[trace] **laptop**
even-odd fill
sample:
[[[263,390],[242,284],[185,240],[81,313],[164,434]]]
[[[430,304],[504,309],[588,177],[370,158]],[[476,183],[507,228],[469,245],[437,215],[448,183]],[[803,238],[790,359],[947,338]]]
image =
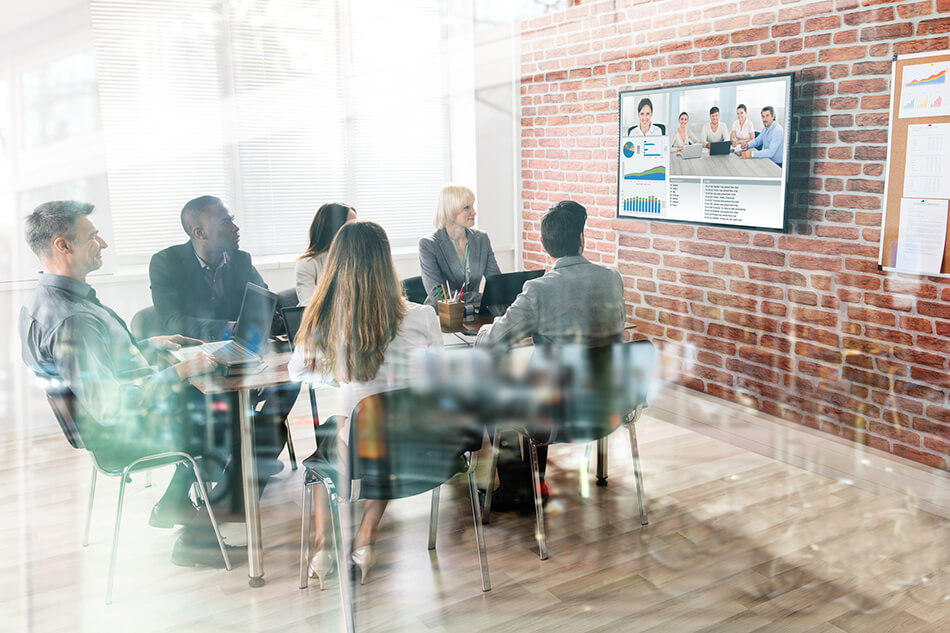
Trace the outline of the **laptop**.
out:
[[[479,310],[481,314],[490,314],[494,316],[502,316],[521,291],[525,282],[543,275],[543,270],[524,271],[485,276],[486,282]]]
[[[302,321],[302,315],[307,306],[282,307],[281,312],[289,341],[291,351],[295,350],[295,339]]]
[[[730,153],[732,145],[730,141],[722,141],[710,143],[710,155],[726,155]]]
[[[214,356],[228,367],[256,363],[261,361],[266,350],[278,297],[278,295],[248,281],[239,314],[234,330],[233,339],[229,341],[208,343],[198,347],[198,349]]]
[[[694,143],[695,144],[690,144],[683,147],[681,155],[682,159],[693,159],[701,157],[703,147],[702,144]]]

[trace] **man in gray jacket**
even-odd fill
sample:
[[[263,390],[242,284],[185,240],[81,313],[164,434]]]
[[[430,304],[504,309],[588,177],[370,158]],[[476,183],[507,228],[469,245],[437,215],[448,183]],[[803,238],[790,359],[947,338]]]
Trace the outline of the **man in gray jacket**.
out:
[[[476,339],[476,347],[507,347],[530,335],[536,344],[580,344],[592,347],[607,345],[621,340],[625,319],[625,309],[622,280],[618,272],[592,263],[582,256],[585,244],[583,232],[587,216],[586,209],[575,201],[566,200],[555,204],[543,217],[541,225],[542,246],[555,260],[552,269],[541,277],[526,282],[522,291],[503,316],[481,328]],[[527,453],[507,444],[503,438],[498,470],[500,486],[492,501],[492,509],[500,511],[511,509],[529,511],[533,506],[530,481],[519,454]],[[543,481],[545,471],[547,448],[542,446],[538,451],[542,498],[547,496],[547,487]]]
[[[510,345],[530,335],[536,344],[551,343],[580,343],[592,346],[607,344],[620,340],[624,328],[625,312],[622,280],[618,272],[592,263],[582,256],[585,244],[583,231],[587,216],[585,208],[574,201],[567,200],[555,204],[543,217],[541,225],[541,240],[545,249],[555,260],[552,269],[539,278],[526,282],[522,291],[503,316],[482,327],[476,339],[476,346]]]

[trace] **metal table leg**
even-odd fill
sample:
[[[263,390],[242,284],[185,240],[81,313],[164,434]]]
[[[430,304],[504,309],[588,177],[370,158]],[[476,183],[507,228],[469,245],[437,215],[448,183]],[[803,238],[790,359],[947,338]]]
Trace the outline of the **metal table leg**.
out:
[[[597,441],[597,464],[596,485],[602,487],[607,486],[608,456],[608,438],[604,437]]]
[[[252,587],[261,587],[264,583],[264,578],[258,480],[253,425],[254,410],[250,403],[250,394],[248,389],[241,389],[238,394],[241,437],[241,459],[243,478],[243,489],[246,520],[247,541],[248,573],[249,579],[248,584]]]

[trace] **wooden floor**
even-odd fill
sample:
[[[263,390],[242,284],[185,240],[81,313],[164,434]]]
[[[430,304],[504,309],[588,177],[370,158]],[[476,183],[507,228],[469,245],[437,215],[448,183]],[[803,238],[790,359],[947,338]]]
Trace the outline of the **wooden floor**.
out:
[[[379,541],[380,561],[366,586],[355,585],[359,631],[613,632],[758,631],[821,632],[950,631],[950,507],[947,475],[920,468],[672,387],[661,393],[638,425],[650,524],[639,524],[628,442],[622,434],[611,439],[609,488],[580,481],[584,448],[564,445],[552,450],[548,471],[553,493],[546,514],[550,560],[537,559],[532,517],[495,513],[486,534],[493,589],[481,593],[466,488],[460,479],[443,490],[438,550],[426,550],[428,496],[392,503],[384,518]],[[244,562],[231,572],[174,567],[169,559],[177,531],[148,528],[146,519],[170,472],[158,471],[152,488],[137,476],[128,496],[120,544],[114,605],[103,604],[117,481],[100,482],[89,548],[80,547],[88,488],[89,460],[58,436],[0,444],[0,632],[320,632],[341,630],[338,576],[331,577],[326,591],[297,589],[302,474],[286,468],[263,496],[266,586],[249,589]],[[300,399],[293,431],[299,454],[307,454],[313,444]],[[243,543],[243,524],[228,524],[225,530],[230,543]]]

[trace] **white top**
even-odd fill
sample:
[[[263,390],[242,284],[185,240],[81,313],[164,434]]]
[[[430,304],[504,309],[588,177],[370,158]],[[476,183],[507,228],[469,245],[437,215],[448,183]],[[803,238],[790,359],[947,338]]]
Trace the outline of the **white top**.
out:
[[[727,133],[725,124],[721,122],[718,125],[717,130],[713,132],[709,123],[707,122],[704,126],[702,132],[701,137],[705,143],[720,142],[729,140],[729,137]]]
[[[430,306],[409,303],[409,311],[403,320],[395,337],[384,353],[384,359],[375,377],[369,381],[354,381],[340,384],[340,397],[336,399],[337,408],[325,413],[321,405],[321,418],[325,420],[334,415],[344,416],[345,420],[338,431],[342,442],[349,442],[349,417],[354,407],[363,397],[408,386],[410,375],[410,353],[413,349],[423,347],[441,347],[443,343],[441,328],[435,309]],[[297,346],[288,366],[288,371],[292,380],[310,383],[314,385],[332,383],[334,376],[318,371],[312,372],[307,370],[302,346]]]
[[[326,251],[316,256],[297,260],[295,266],[295,273],[296,281],[295,286],[298,299],[298,305],[303,306],[307,306],[314,292],[318,279],[324,268],[328,257],[328,252]]]
[[[732,132],[736,133],[735,141],[739,142],[744,141],[751,140],[755,134],[753,125],[750,119],[746,118],[745,124],[740,127],[738,119],[732,124]]]
[[[657,126],[651,124],[651,125],[647,132],[644,134],[641,130],[639,125],[634,126],[633,129],[628,132],[628,136],[634,136],[638,137],[647,136],[660,136],[663,134]]]

